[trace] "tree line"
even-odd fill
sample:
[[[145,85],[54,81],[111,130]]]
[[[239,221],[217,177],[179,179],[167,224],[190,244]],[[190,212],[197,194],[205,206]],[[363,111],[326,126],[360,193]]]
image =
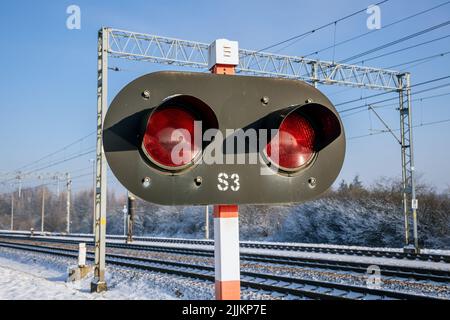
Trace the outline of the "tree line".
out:
[[[260,240],[378,246],[402,246],[404,234],[401,195],[401,181],[383,178],[368,186],[364,186],[359,177],[355,176],[351,182],[341,181],[336,189],[331,189],[319,199],[302,204],[279,206],[257,205],[240,205],[240,238],[246,240]],[[152,204],[138,199],[136,203],[136,212],[134,230],[135,235],[199,238],[203,238],[205,231],[205,206],[177,207],[169,207]],[[54,232],[64,232],[66,228],[66,192],[58,194],[44,187],[22,189],[20,199],[17,192],[14,193],[14,230],[40,230],[41,224],[42,195],[44,195],[45,231]],[[450,248],[450,189],[440,193],[430,186],[418,182],[417,191],[419,202],[419,236],[425,247]],[[93,189],[71,193],[71,233],[92,233],[93,207]],[[123,209],[127,199],[125,194],[116,195],[114,191],[109,191],[107,205],[107,234],[123,234]],[[11,193],[0,194],[0,229],[10,229]],[[213,237],[212,207],[210,209],[210,237]]]

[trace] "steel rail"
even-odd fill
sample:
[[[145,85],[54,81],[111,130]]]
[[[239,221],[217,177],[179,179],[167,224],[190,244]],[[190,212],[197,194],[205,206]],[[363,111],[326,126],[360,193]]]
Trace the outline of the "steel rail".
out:
[[[247,272],[245,271],[241,273],[241,286],[253,289],[282,293],[301,298],[320,299],[347,300],[443,300],[436,297],[413,294],[409,293],[363,287],[338,283],[305,279],[287,277],[263,273]],[[106,262],[110,264],[126,267],[147,270],[210,281],[214,282],[214,268],[212,267],[185,263],[112,254],[107,253],[106,256]],[[56,248],[52,247],[23,244],[15,244],[1,241],[0,246],[10,248],[74,258],[78,256],[78,250]],[[87,258],[89,261],[94,259],[93,252],[89,251]]]
[[[371,263],[341,261],[329,259],[322,259],[306,257],[285,257],[268,254],[258,253],[240,253],[241,261],[270,263],[280,265],[286,265],[304,268],[315,268],[336,271],[352,272],[362,274],[367,274],[367,270]],[[450,272],[443,270],[434,270],[403,266],[398,266],[382,265],[378,264],[384,277],[423,280],[447,283],[450,283]],[[194,248],[178,248],[153,245],[130,244],[111,242],[107,242],[107,247],[112,248],[128,250],[148,251],[195,256],[207,257],[214,258],[214,253],[212,249],[202,248],[192,249]],[[61,243],[73,245],[80,242],[76,240],[33,237],[19,238],[28,241],[36,241],[54,243]],[[93,240],[85,242],[88,246],[94,246]],[[7,237],[0,235],[0,238],[15,239],[20,239],[17,237]]]
[[[378,257],[413,260],[424,261],[441,262],[450,263],[450,255],[422,253],[418,254],[398,251],[388,251],[372,249],[352,248],[321,247],[304,245],[281,244],[254,242],[244,242],[240,241],[240,248],[282,250],[297,252],[305,252],[320,253],[339,254],[359,256]],[[179,244],[214,246],[214,240],[190,239],[164,238],[152,237],[133,237],[136,241],[149,242],[155,242]],[[82,238],[92,238],[92,234],[71,234],[53,233],[49,236],[61,237]],[[4,235],[30,235],[30,232],[0,232],[0,236]],[[127,237],[116,235],[108,235],[106,239],[117,240],[121,240],[125,241]],[[43,235],[38,232],[34,232],[35,235]]]

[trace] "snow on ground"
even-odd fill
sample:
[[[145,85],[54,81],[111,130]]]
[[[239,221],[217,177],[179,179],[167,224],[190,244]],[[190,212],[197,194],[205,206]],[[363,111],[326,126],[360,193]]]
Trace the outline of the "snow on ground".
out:
[[[330,260],[334,261],[349,262],[364,263],[374,265],[382,266],[407,267],[431,270],[441,270],[450,271],[450,264],[442,262],[435,262],[415,260],[399,259],[392,258],[374,257],[361,256],[327,253],[305,252],[288,252],[279,250],[257,249],[241,249],[240,253],[258,254],[262,254],[281,257],[306,258],[309,259]]]
[[[340,245],[316,243],[277,242],[263,241],[241,241],[241,243],[271,245],[284,245],[302,248],[321,248],[334,249],[357,250],[375,251],[384,252],[395,252],[399,253],[403,252],[403,248],[375,247],[347,245]],[[201,241],[205,239],[159,237],[155,238],[142,236],[136,236],[134,243],[142,245],[149,244],[165,244],[161,241],[156,241],[156,239],[161,240]],[[80,241],[92,241],[92,235],[84,234],[75,234],[66,235],[59,233],[52,233],[46,232],[45,235],[50,238],[54,237],[57,239],[66,239]],[[450,256],[450,250],[434,249],[421,249],[421,252],[425,254],[437,254]],[[183,243],[166,243],[173,246],[177,246],[197,248],[210,247],[208,243],[209,240],[205,240],[205,244],[195,244],[191,245]],[[22,235],[29,235],[29,231],[18,231],[0,230],[0,233]],[[116,242],[123,243],[124,239],[108,239],[108,242]],[[38,237],[43,235],[39,232],[34,232]],[[151,239],[155,239],[155,241],[151,241]]]
[[[241,254],[257,254],[270,255],[282,257],[305,258],[311,259],[328,260],[347,262],[354,262],[365,263],[382,266],[397,266],[427,269],[434,270],[441,270],[450,271],[450,264],[442,262],[437,262],[416,260],[400,259],[380,257],[359,256],[355,255],[330,253],[312,252],[307,252],[286,250],[255,248],[240,248]],[[214,250],[214,246],[207,244],[168,243],[156,241],[132,241],[136,245],[149,245],[168,248],[179,248],[207,250]],[[315,246],[329,248],[333,248],[369,250],[375,250],[397,252],[401,252],[401,249],[393,248],[377,248],[353,246],[341,246],[335,245],[287,243],[275,243],[265,242],[268,244],[283,244],[300,246]],[[423,250],[424,253],[429,253],[450,255],[450,251],[446,250]],[[69,239],[79,241],[92,241],[90,239],[63,237],[65,239]],[[118,243],[123,243],[123,240],[108,239],[107,242]],[[60,236],[58,239],[62,239]]]
[[[40,300],[44,299],[53,300],[79,299],[100,300],[136,299],[143,300],[210,300],[214,298],[214,284],[211,282],[171,275],[129,268],[109,266],[106,271],[106,281],[108,285],[108,291],[98,294],[90,294],[90,285],[93,275],[88,275],[85,279],[75,282],[66,282],[68,267],[76,263],[75,259],[0,247],[0,300],[10,299],[15,300]],[[266,293],[243,290],[240,297],[244,300],[278,299]]]
[[[0,299],[29,300],[54,299],[145,299],[155,300],[176,299],[211,299],[213,294],[213,284],[178,277],[129,269],[123,269],[112,267],[107,268],[107,277],[108,291],[100,294],[90,294],[90,282],[92,278],[92,274],[80,281],[74,282],[66,282],[67,271],[69,266],[75,263],[75,259],[60,257],[37,253],[33,253],[0,247]]]

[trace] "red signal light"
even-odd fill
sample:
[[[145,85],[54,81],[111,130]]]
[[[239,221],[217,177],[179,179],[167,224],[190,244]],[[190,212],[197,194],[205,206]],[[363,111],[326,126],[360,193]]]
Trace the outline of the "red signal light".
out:
[[[192,163],[201,151],[201,145],[197,145],[194,138],[194,122],[198,120],[194,114],[187,109],[176,106],[165,106],[154,111],[150,116],[148,120],[143,140],[143,149],[150,160],[160,167],[170,169],[180,169]]]
[[[279,168],[286,171],[297,171],[309,163],[315,154],[316,134],[314,129],[310,122],[303,116],[296,112],[292,112],[281,123],[277,136],[268,143],[265,149],[265,152],[269,159]]]

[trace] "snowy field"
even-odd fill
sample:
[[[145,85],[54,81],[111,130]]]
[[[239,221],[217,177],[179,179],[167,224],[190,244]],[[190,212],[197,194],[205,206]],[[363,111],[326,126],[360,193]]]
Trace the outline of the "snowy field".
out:
[[[0,299],[90,299],[139,299],[164,300],[168,299],[209,300],[214,298],[214,286],[212,282],[191,279],[179,276],[109,265],[107,271],[108,292],[98,294],[90,294],[90,285],[93,275],[89,275],[83,280],[75,282],[67,282],[68,268],[76,263],[76,259],[0,247]],[[412,267],[420,269],[450,271],[450,263],[367,256],[358,256],[343,254],[250,248],[240,248],[241,254],[258,254],[305,259],[330,260],[345,262],[358,262],[371,265]],[[242,271],[264,272],[313,280],[326,281],[362,286],[366,286],[366,274],[359,275],[348,272],[295,267],[247,262],[241,265]],[[382,280],[386,290],[404,291],[419,295],[424,293],[446,299],[450,297],[449,285],[426,280],[418,282],[402,279],[386,279]],[[139,257],[204,265],[210,266],[215,263],[211,258],[186,256],[170,253],[157,253],[144,251],[137,254]],[[184,248],[213,250],[213,246],[201,244],[170,243],[146,241],[135,241],[134,244],[149,245],[170,248]],[[248,292],[242,290],[242,299],[273,299],[275,296],[268,296],[261,292]],[[360,247],[316,245],[325,247],[369,250],[374,248]],[[125,252],[121,249],[109,249],[118,254],[136,255],[136,251]],[[398,251],[393,248],[382,248],[386,251]],[[123,240],[107,240],[111,242],[123,243]],[[439,254],[449,255],[449,251],[440,251]],[[438,253],[431,249],[429,253]],[[300,247],[305,244],[294,244]],[[80,241],[80,237],[72,239]]]
[[[213,285],[209,283],[196,281],[178,277],[127,269],[121,269],[113,267],[108,267],[107,274],[108,291],[100,294],[90,294],[90,288],[91,274],[83,280],[75,282],[66,282],[69,266],[76,263],[75,259],[65,258],[42,254],[19,251],[12,249],[0,248],[0,299],[28,300],[55,299],[61,300],[72,299],[145,299],[157,300],[176,299],[211,299],[213,295]]]
[[[88,275],[85,279],[75,282],[66,282],[69,267],[77,263],[75,259],[5,248],[0,248],[0,300],[117,300],[212,300],[214,296],[214,284],[211,282],[165,274],[120,267],[108,266],[106,274],[106,279],[108,286],[108,292],[90,294],[90,285],[93,275]],[[269,295],[243,290],[240,297],[245,300],[275,299]]]

